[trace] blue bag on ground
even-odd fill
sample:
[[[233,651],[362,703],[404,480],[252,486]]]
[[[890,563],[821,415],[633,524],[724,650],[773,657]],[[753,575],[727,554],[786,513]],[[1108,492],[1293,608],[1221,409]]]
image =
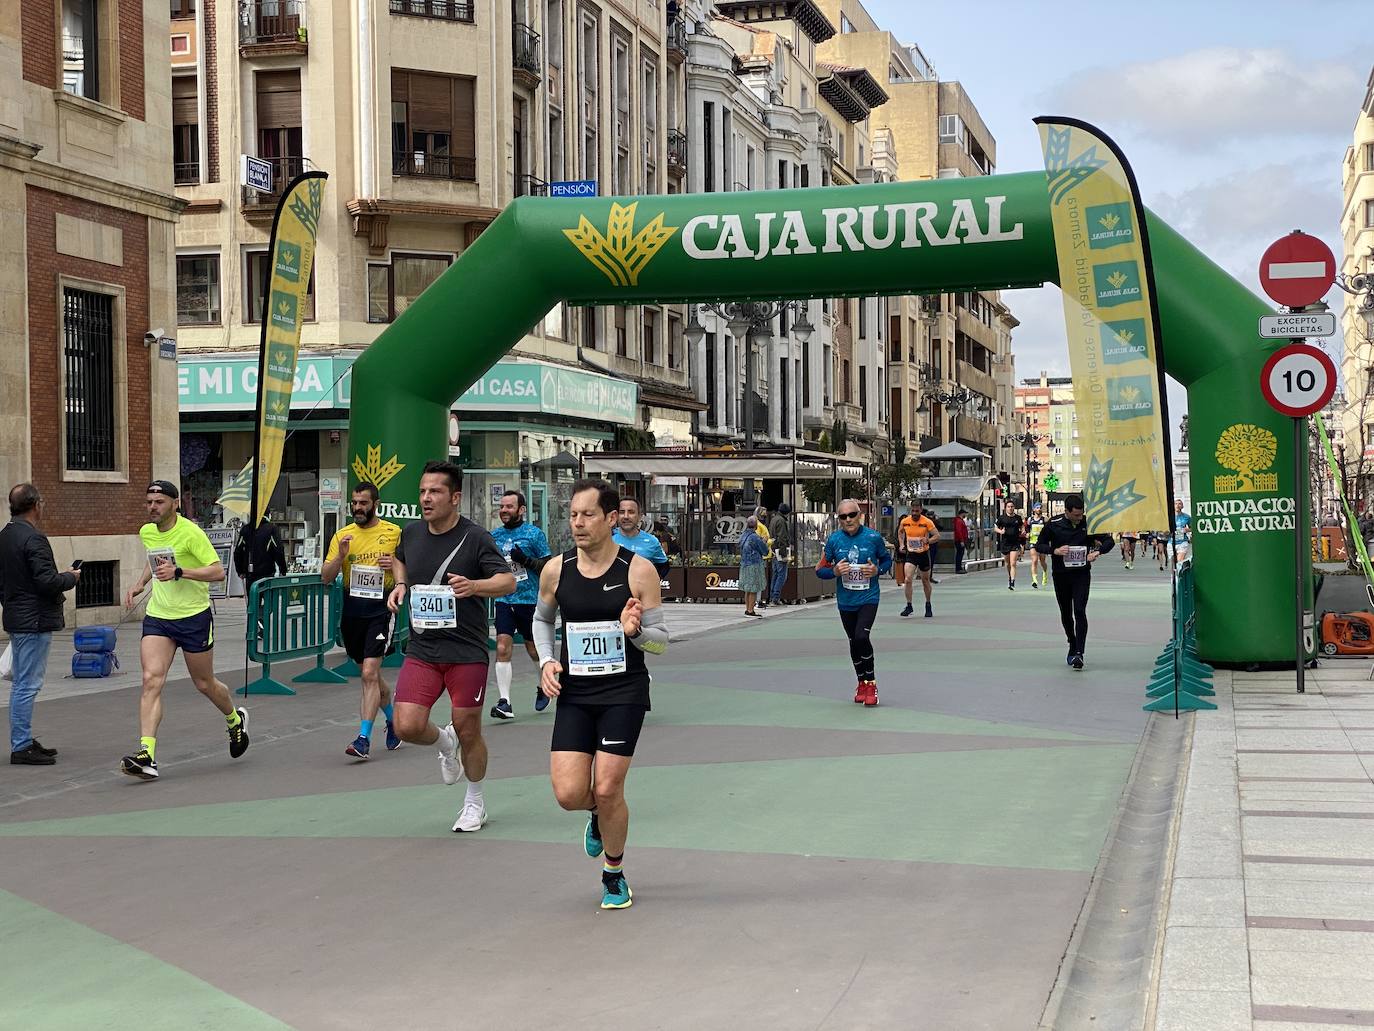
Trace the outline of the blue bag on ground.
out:
[[[119,668],[117,656],[112,652],[76,652],[72,658],[72,677],[78,679],[101,678],[110,676],[113,670]]]
[[[75,629],[74,644],[76,651],[72,659],[72,677],[78,679],[101,678],[108,677],[119,665],[115,652],[118,628],[110,626],[89,626]]]
[[[87,653],[114,652],[116,648],[116,628],[111,626],[91,626],[76,628],[74,636],[74,647],[78,653]]]

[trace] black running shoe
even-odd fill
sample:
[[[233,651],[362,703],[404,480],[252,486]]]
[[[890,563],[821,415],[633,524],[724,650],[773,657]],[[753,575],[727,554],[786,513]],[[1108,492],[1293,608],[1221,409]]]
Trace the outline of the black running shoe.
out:
[[[1077,654],[1072,657],[1070,664],[1073,670],[1080,671],[1084,669],[1084,659],[1081,654]]]
[[[908,603],[901,611],[899,615],[904,618],[912,616],[914,611],[912,604]]]
[[[124,774],[146,780],[158,779],[159,774],[157,765],[146,748],[133,755],[126,756],[121,759],[121,770]]]
[[[245,753],[249,746],[249,737],[247,733],[248,713],[243,706],[235,708],[241,720],[232,727],[227,728],[229,739],[229,751],[232,758],[239,758]]]

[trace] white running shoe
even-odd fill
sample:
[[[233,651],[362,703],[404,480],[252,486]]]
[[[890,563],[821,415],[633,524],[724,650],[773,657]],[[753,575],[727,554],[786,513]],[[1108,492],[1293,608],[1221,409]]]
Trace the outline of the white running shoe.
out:
[[[452,828],[453,832],[474,832],[480,830],[486,821],[487,817],[487,812],[482,804],[468,800],[458,815]]]
[[[447,785],[453,785],[463,778],[463,767],[459,754],[458,740],[452,724],[448,724],[441,733],[438,755],[441,769],[442,782]],[[443,737],[446,733],[454,742],[452,751],[446,751],[443,747]]]

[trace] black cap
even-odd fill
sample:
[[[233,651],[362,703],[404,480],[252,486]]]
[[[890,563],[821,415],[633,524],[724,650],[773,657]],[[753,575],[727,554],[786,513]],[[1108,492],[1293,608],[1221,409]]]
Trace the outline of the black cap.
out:
[[[172,483],[166,480],[154,480],[149,485],[147,489],[147,493],[158,493],[163,494],[172,499],[177,499],[179,496],[178,488]]]

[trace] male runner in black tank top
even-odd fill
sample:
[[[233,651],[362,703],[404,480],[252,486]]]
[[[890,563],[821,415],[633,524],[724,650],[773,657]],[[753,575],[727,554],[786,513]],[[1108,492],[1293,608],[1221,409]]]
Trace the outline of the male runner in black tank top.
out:
[[[591,814],[584,833],[584,849],[590,857],[605,855],[602,879],[602,909],[629,908],[632,898],[622,867],[629,815],[624,796],[624,783],[650,701],[644,653],[662,654],[668,643],[658,575],[652,563],[611,539],[619,508],[619,494],[603,481],[583,480],[574,485],[569,523],[576,548],[547,562],[541,573],[539,602],[535,612],[534,635],[541,659],[541,690],[558,701],[551,745],[551,781],[558,803],[567,810],[589,810]],[[555,641],[554,622],[561,611],[565,635],[561,648]]]

